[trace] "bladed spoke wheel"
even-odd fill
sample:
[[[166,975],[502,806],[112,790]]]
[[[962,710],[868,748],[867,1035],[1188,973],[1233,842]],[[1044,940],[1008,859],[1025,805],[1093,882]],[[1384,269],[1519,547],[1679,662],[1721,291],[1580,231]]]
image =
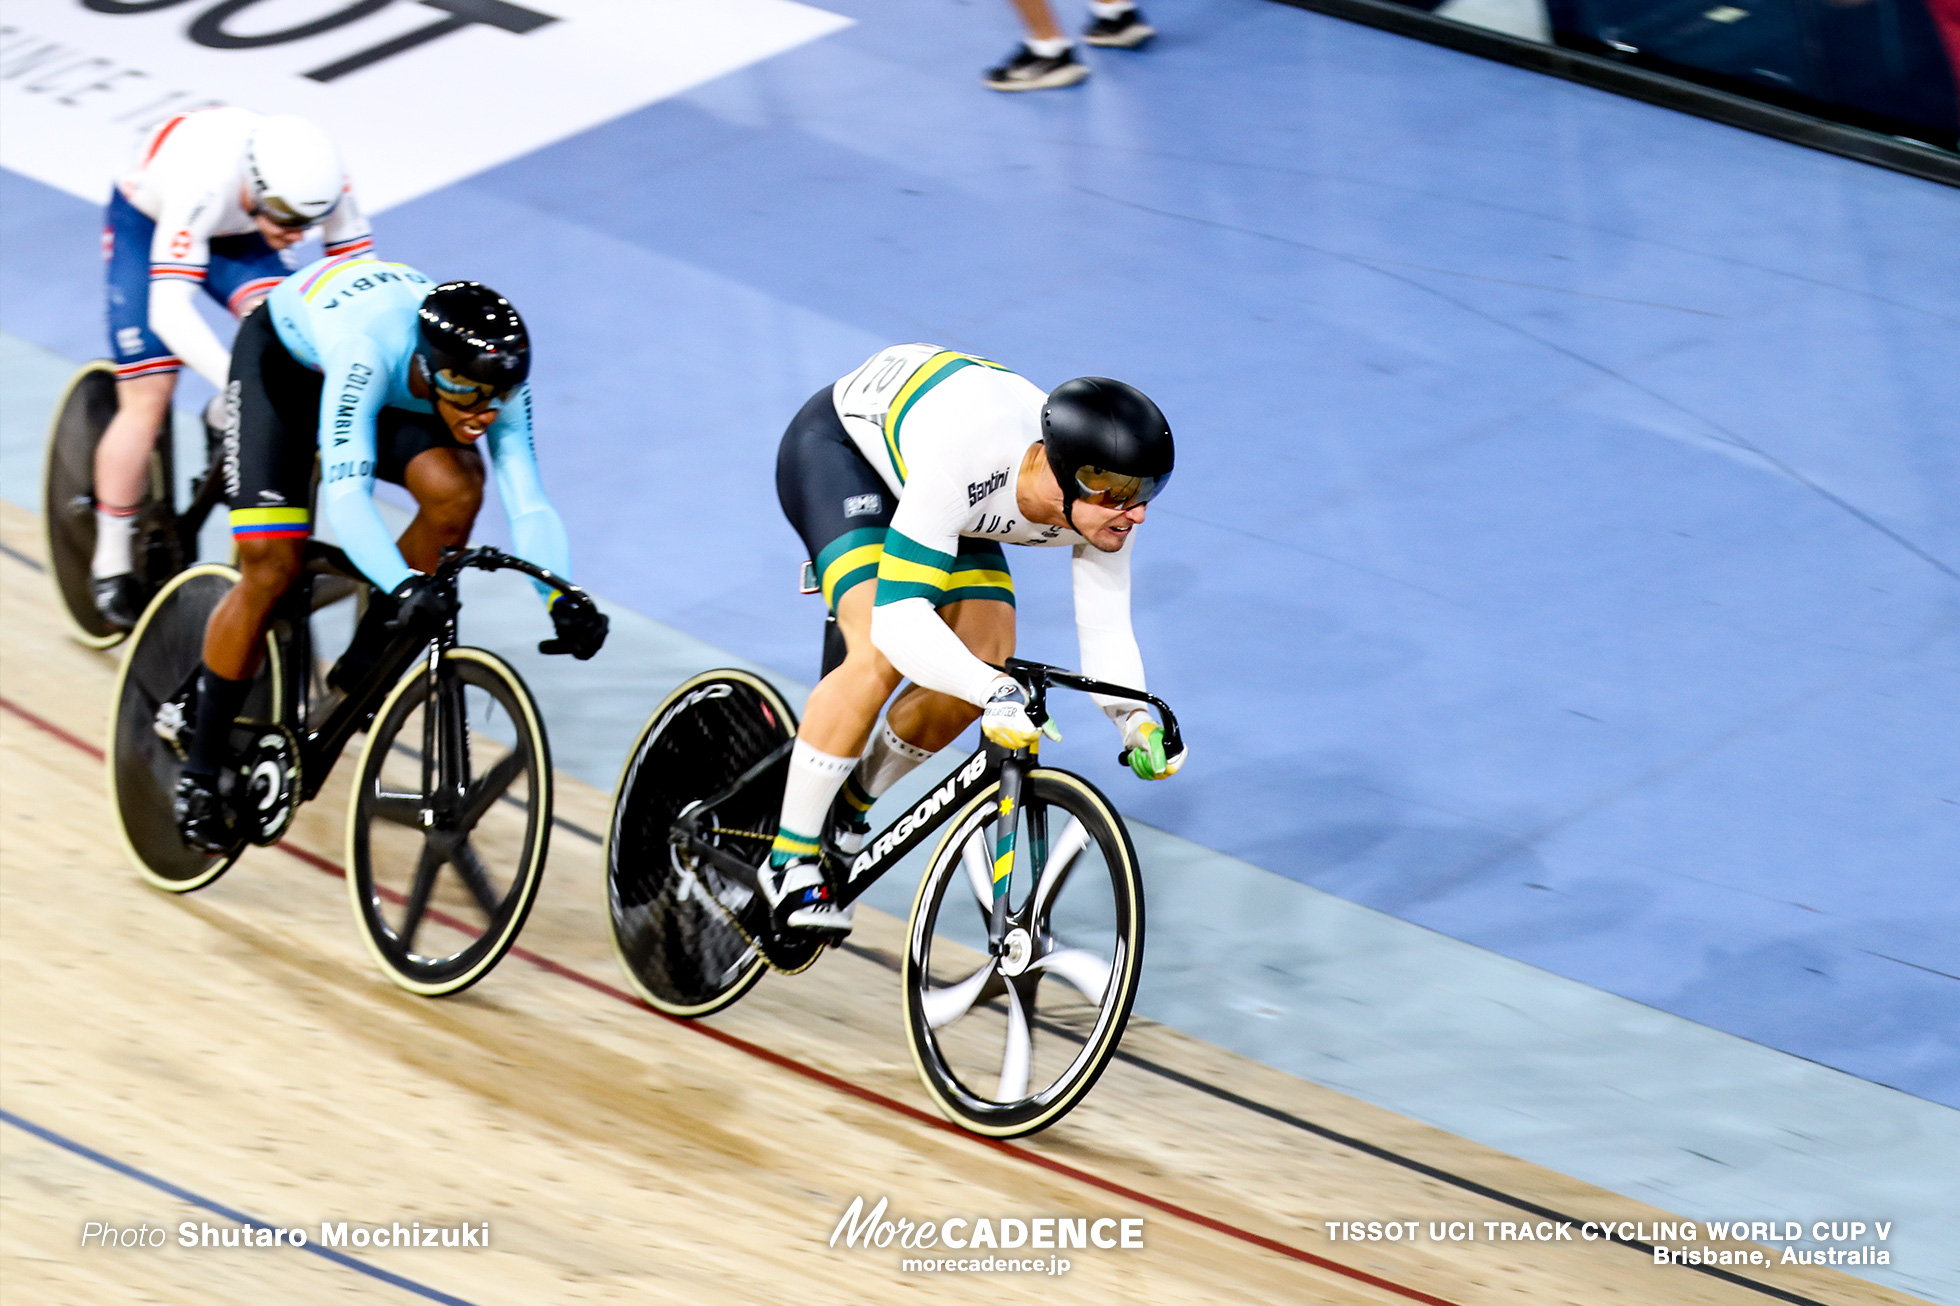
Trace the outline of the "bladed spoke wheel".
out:
[[[444,674],[453,677],[453,691],[431,696],[427,661],[418,661],[383,702],[362,748],[348,816],[346,867],[353,908],[371,952],[391,980],[413,992],[430,996],[459,992],[487,974],[514,944],[537,894],[548,850],[552,802],[550,753],[541,718],[526,685],[512,668],[485,650],[459,646],[445,653]],[[439,756],[425,757],[424,743],[435,739]],[[429,712],[437,713],[434,730],[425,729]]]
[[[201,888],[223,874],[239,854],[212,855],[186,845],[178,833],[173,810],[174,791],[182,769],[182,751],[189,746],[195,686],[209,616],[239,578],[229,566],[208,562],[179,573],[168,581],[147,608],[131,636],[114,689],[115,714],[106,751],[108,791],[127,853],[149,883],[175,893]],[[268,637],[267,656],[239,719],[267,723],[278,700],[282,662],[278,645]],[[221,792],[235,792],[237,776],[229,770],[220,777]],[[243,726],[232,731],[235,748],[249,743],[252,732]]]
[[[1143,892],[1133,847],[1118,814],[1092,785],[1067,772],[1035,768],[1027,776],[1017,821],[1014,866],[1008,886],[1004,937],[989,942],[999,783],[979,790],[951,822],[928,864],[913,909],[903,970],[906,1030],[927,1093],[949,1118],[975,1132],[997,1137],[1018,1137],[1050,1126],[1082,1100],[1117,1049],[1135,997],[1143,952]]]
[[[756,984],[767,964],[734,922],[751,901],[752,891],[708,863],[675,848],[669,836],[677,817],[694,811],[705,838],[755,866],[766,860],[776,829],[785,767],[773,768],[710,812],[699,808],[795,737],[796,715],[771,685],[745,671],[721,670],[704,673],[679,686],[652,714],[619,778],[605,847],[610,925],[616,954],[637,992],[659,1011],[682,1017],[702,1017],[732,1004]]]

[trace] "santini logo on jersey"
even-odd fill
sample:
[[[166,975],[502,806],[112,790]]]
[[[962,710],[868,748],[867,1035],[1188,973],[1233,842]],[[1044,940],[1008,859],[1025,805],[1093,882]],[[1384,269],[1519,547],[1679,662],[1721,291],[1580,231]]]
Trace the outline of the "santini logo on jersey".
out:
[[[843,502],[844,512],[847,518],[876,515],[881,511],[881,497],[876,493],[847,497]]]
[[[970,483],[967,488],[969,499],[969,507],[976,506],[990,495],[1006,485],[1008,477],[1007,469],[1001,469],[994,472],[983,481]]]

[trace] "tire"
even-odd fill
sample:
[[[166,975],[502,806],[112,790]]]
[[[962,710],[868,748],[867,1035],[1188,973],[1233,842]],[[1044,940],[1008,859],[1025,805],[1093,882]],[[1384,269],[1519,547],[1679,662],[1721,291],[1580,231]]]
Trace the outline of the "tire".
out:
[[[652,714],[621,773],[605,844],[609,915],[615,953],[634,988],[653,1007],[672,1016],[696,1019],[727,1007],[748,992],[766,970],[766,962],[734,922],[753,895],[709,865],[684,856],[669,842],[668,832],[681,812],[726,788],[757,762],[795,736],[796,714],[768,682],[740,670],[717,670],[698,675],[678,687]],[[759,866],[766,858],[778,824],[781,786],[760,782],[712,817],[719,844]]]
[[[121,643],[128,633],[110,624],[98,613],[91,587],[91,569],[96,537],[93,482],[95,449],[118,407],[114,364],[98,359],[84,366],[68,383],[51,424],[44,465],[43,520],[51,575],[75,638],[88,647],[102,649]],[[172,487],[168,482],[168,464],[160,445],[150,456],[145,496],[139,510],[132,546],[133,568],[151,584],[160,585],[185,564],[176,538]]]
[[[1115,1053],[1130,1014],[1143,961],[1144,899],[1133,846],[1119,816],[1094,786],[1067,772],[1034,768],[1023,787],[1014,877],[1009,887],[1009,941],[1019,933],[1026,949],[990,956],[987,941],[999,781],[979,791],[956,815],[929,862],[912,910],[902,974],[907,1038],[921,1079],[938,1108],[957,1124],[987,1137],[1014,1138],[1045,1129],[1081,1102]],[[1065,982],[1043,986],[1049,976]]]
[[[426,660],[404,675],[384,701],[364,740],[348,810],[346,864],[351,906],[371,954],[393,983],[427,997],[460,992],[484,977],[512,947],[536,898],[545,865],[552,819],[552,772],[547,738],[534,699],[515,670],[486,650],[460,646],[445,653],[463,708],[436,714],[438,728],[454,726],[446,752],[460,763],[468,794],[451,830],[424,826],[424,726],[429,700]],[[424,951],[432,923],[438,930],[434,951]]]
[[[158,708],[181,692],[199,669],[206,624],[210,613],[238,579],[236,570],[211,562],[191,568],[171,578],[151,602],[133,632],[114,687],[114,711],[106,754],[109,792],[126,852],[143,877],[158,888],[179,893],[198,889],[216,879],[236,860],[237,852],[218,857],[187,846],[178,834],[172,809],[173,793],[183,765],[176,751],[155,731]],[[269,722],[279,701],[283,664],[279,646],[268,636],[266,659],[239,719]]]

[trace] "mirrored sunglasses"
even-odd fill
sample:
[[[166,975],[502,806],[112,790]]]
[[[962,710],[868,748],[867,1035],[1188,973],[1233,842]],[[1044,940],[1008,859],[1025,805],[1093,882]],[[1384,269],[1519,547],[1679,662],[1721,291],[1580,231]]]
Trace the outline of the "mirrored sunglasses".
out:
[[[500,411],[508,398],[508,391],[464,377],[448,369],[437,369],[434,373],[434,383],[444,399],[456,408],[471,411],[487,408],[492,411]]]
[[[272,195],[262,196],[254,212],[255,216],[262,216],[280,227],[291,230],[298,230],[313,225],[314,219],[295,210],[282,199]]]
[[[1080,500],[1117,511],[1147,503],[1156,497],[1168,482],[1170,474],[1152,477],[1142,477],[1113,472],[1084,465],[1077,470],[1076,477]]]

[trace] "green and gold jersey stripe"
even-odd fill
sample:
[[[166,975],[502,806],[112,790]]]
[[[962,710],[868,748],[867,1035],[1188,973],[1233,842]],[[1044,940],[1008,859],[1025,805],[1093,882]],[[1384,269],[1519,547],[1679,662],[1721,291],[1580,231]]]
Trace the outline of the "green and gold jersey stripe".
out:
[[[875,602],[879,606],[915,597],[922,597],[936,603],[947,587],[950,573],[956,562],[956,558],[918,543],[894,529],[888,529],[878,568],[878,587]]]
[[[833,612],[840,597],[858,584],[875,578],[886,529],[881,526],[856,529],[840,536],[823,549],[815,561],[820,587],[827,606]]]
[[[1001,371],[1010,370],[987,359],[951,351],[942,351],[927,359],[908,379],[886,412],[884,427],[884,437],[888,455],[901,484],[905,483],[908,473],[901,449],[901,427],[906,416],[919,399],[946,378],[967,367],[977,365]]]
[[[920,544],[892,528],[887,533],[877,569],[878,585],[875,601],[877,606],[923,596],[936,607],[952,602],[982,598],[1013,603],[1013,585],[1003,557],[996,548],[974,555],[954,557]]]

